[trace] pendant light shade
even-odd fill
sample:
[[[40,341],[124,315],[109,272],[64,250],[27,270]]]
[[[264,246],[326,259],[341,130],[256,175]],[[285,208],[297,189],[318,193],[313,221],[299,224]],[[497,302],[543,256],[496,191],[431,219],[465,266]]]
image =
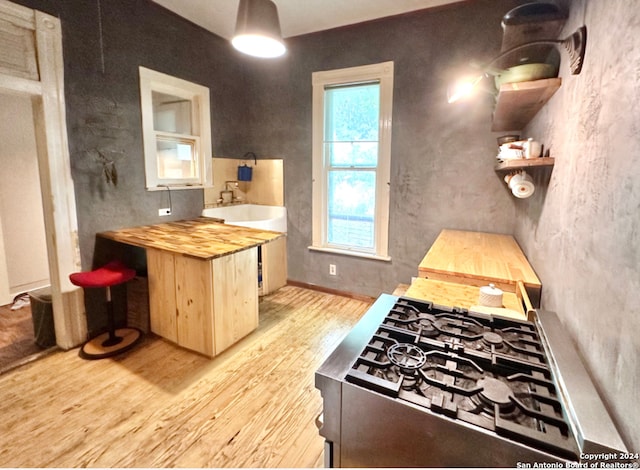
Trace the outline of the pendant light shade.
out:
[[[238,50],[251,56],[265,58],[273,58],[283,55],[286,49],[282,39],[277,9],[276,5],[270,0],[240,0],[238,10],[235,34],[232,40],[232,45]]]

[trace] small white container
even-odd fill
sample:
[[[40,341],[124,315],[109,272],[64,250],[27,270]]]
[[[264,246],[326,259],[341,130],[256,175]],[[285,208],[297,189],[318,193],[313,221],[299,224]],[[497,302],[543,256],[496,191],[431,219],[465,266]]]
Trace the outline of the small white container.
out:
[[[479,305],[487,307],[495,307],[499,308],[503,306],[503,292],[500,288],[496,288],[494,284],[489,284],[488,286],[484,286],[480,288],[479,299]]]
[[[533,139],[534,138],[530,138],[523,144],[524,158],[529,159],[534,158],[538,158],[541,156],[542,150],[541,144]]]

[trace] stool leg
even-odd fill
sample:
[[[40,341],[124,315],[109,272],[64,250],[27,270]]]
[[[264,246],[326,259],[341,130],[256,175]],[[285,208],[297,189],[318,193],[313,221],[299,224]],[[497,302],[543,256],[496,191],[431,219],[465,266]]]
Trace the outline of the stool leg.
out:
[[[101,344],[104,346],[112,346],[118,344],[122,341],[122,338],[117,336],[116,333],[114,313],[113,304],[111,294],[111,290],[108,285],[106,289],[107,321],[108,331],[109,337]]]
[[[90,276],[97,276],[98,281],[100,278],[95,273],[101,270],[96,270],[95,272],[87,273],[75,273],[70,276],[72,283],[79,286],[100,287],[105,287],[107,318],[107,327],[108,331],[102,333],[84,343],[80,349],[79,356],[90,360],[107,358],[127,351],[136,345],[142,337],[142,331],[136,328],[126,327],[116,328],[116,324],[111,290],[110,286],[97,285],[96,279]],[[130,270],[122,270],[123,283],[130,279],[136,271]]]

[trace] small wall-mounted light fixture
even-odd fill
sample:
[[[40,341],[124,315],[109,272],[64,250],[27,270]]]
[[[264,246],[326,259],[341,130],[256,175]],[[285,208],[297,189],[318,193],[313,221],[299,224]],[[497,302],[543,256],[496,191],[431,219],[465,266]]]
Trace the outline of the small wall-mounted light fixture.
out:
[[[572,74],[576,75],[581,72],[583,64],[586,46],[587,31],[586,26],[582,25],[573,34],[564,39],[547,39],[537,40],[518,45],[503,52],[481,68],[482,73],[466,79],[461,80],[452,85],[448,88],[447,97],[449,103],[453,103],[470,94],[482,80],[486,76],[493,74],[493,67],[501,60],[518,51],[532,46],[547,45],[556,45],[560,44],[568,53],[570,62],[569,66]]]
[[[252,56],[263,58],[273,58],[281,56],[287,51],[282,39],[277,7],[271,0],[240,0],[238,10],[235,34],[231,42],[235,49]]]

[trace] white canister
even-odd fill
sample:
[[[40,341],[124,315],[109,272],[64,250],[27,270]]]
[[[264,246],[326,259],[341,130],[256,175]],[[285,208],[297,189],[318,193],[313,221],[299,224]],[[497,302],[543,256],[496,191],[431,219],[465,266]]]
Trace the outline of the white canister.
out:
[[[503,292],[500,288],[496,288],[494,284],[489,284],[488,286],[484,286],[480,288],[479,297],[479,305],[487,307],[498,307],[498,308],[503,306]]]
[[[523,144],[524,158],[528,159],[535,158],[540,158],[542,151],[542,147],[540,143],[530,138]]]

